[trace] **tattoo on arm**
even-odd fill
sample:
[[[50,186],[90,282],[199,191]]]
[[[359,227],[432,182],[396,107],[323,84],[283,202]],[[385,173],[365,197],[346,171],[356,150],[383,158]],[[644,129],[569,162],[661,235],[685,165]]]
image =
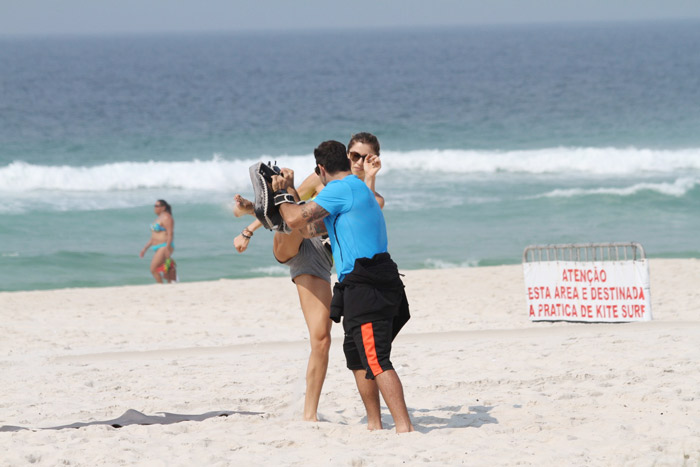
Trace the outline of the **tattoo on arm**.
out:
[[[313,222],[300,229],[298,229],[301,234],[304,238],[310,238],[322,235],[327,233],[327,228],[326,230],[325,224],[323,220],[319,220],[314,222]]]
[[[319,236],[327,233],[327,230],[323,218],[310,224],[308,224],[307,228],[309,236],[312,237]]]
[[[311,202],[305,204],[301,206],[301,213],[302,217],[306,222],[310,224],[313,222],[320,220],[329,215],[327,211],[315,202]]]

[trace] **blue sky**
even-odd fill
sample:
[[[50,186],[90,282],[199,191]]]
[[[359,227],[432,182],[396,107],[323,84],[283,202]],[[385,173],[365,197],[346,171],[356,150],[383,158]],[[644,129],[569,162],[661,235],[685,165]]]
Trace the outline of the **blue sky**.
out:
[[[427,0],[358,0],[346,2],[327,0],[75,0],[0,0],[0,35],[13,34],[77,34],[267,30],[301,30],[331,28],[359,28],[456,25],[610,21],[638,21],[692,18],[700,19],[700,0]]]

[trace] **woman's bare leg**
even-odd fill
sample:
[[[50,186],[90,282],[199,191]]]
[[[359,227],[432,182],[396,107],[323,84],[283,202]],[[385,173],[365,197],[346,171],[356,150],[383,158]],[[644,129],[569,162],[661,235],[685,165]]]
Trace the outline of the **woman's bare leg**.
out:
[[[332,323],[330,316],[331,289],[329,283],[323,279],[307,274],[303,274],[295,278],[301,306],[309,332],[311,348],[306,375],[306,389],[303,419],[307,421],[318,421],[317,413],[321,391],[327,370],[331,340],[330,332]]]
[[[166,247],[161,247],[155,252],[150,265],[150,271],[153,276],[158,283],[163,283],[163,280],[159,271],[157,270],[164,264],[166,257]]]
[[[288,234],[285,234],[280,232],[276,232],[273,239],[273,254],[278,261],[283,263],[288,261],[298,254],[300,246],[304,238],[299,230],[295,230]]]
[[[326,280],[307,274],[303,274],[294,279],[298,292],[300,303],[309,332],[311,349],[306,375],[306,390],[303,419],[309,421],[318,421],[317,413],[320,396],[328,365],[328,358],[331,340],[330,333],[331,326],[330,313],[330,304],[332,295],[330,285]],[[286,262],[298,254],[300,246],[304,239],[300,231],[296,230],[288,234],[276,232],[273,241],[273,253],[276,259],[281,262]],[[253,203],[239,195],[235,195],[234,216],[239,217],[246,214],[254,215],[254,207]]]

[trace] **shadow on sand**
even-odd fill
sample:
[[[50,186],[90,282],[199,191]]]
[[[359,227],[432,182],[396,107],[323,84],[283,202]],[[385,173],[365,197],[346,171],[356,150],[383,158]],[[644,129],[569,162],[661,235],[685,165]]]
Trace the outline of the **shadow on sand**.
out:
[[[146,415],[133,409],[129,409],[122,415],[116,419],[100,421],[84,422],[78,422],[67,425],[34,429],[10,425],[0,426],[0,432],[14,432],[24,430],[57,430],[71,428],[81,428],[93,425],[108,425],[115,428],[119,428],[131,425],[164,425],[188,421],[202,421],[210,418],[219,417],[225,417],[236,414],[245,415],[263,415],[263,412],[233,411],[215,411],[197,415],[191,415],[177,414],[162,412],[161,415]]]
[[[469,427],[478,428],[486,424],[498,424],[498,420],[487,413],[494,407],[492,406],[470,406],[468,413],[459,412],[463,410],[463,406],[452,406],[433,409],[419,409],[409,410],[416,431],[423,433],[427,433],[436,429],[457,428],[464,428]]]

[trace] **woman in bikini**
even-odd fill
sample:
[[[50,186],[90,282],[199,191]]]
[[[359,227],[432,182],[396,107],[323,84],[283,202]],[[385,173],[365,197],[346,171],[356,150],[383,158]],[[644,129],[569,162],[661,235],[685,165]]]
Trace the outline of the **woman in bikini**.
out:
[[[150,267],[150,271],[155,279],[157,283],[163,283],[164,278],[169,284],[175,280],[175,264],[171,257],[174,250],[173,237],[174,222],[171,207],[165,200],[157,200],[154,206],[154,212],[158,216],[155,222],[150,226],[151,232],[151,236],[149,241],[140,252],[142,259],[149,248],[154,252]]]
[[[332,266],[332,257],[329,246],[325,246],[323,237],[304,238],[300,231],[293,231],[288,234],[276,232],[273,241],[273,253],[278,262],[289,266],[292,280],[297,287],[300,303],[309,332],[311,348],[306,375],[306,389],[303,419],[309,421],[318,421],[317,411],[321,392],[327,369],[331,338],[330,304],[332,295],[330,283],[330,273]],[[363,180],[374,193],[380,206],[384,207],[384,198],[375,191],[376,176],[381,167],[379,156],[380,148],[377,137],[369,133],[359,133],[352,136],[348,145],[348,155],[354,175]],[[311,173],[297,189],[300,200],[309,200],[316,196],[324,187],[317,174]],[[263,225],[256,219],[234,239],[234,246],[239,253],[245,251],[254,232]],[[234,216],[239,217],[245,214],[254,215],[253,203],[236,194],[235,199]]]

